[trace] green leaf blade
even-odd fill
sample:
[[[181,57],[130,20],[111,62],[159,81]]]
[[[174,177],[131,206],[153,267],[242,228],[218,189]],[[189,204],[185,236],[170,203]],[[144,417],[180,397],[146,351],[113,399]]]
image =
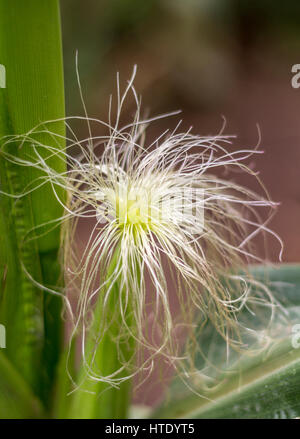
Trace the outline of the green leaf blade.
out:
[[[182,392],[181,385],[175,383],[164,405],[150,415],[165,418],[294,418],[300,416],[300,348],[296,349],[292,346],[293,324],[299,323],[300,317],[300,267],[296,265],[283,265],[276,269],[265,269],[261,267],[252,268],[253,275],[260,280],[269,279],[271,288],[293,317],[289,328],[283,328],[289,334],[280,340],[275,342],[263,353],[251,358],[243,356],[223,374],[220,377],[220,385],[208,391],[199,389],[199,395],[186,391]]]
[[[40,402],[33,394],[27,384],[14,368],[13,366],[2,352],[0,352],[0,419],[23,419],[44,417],[44,414],[42,406]]]
[[[60,350],[61,340],[61,300],[56,297],[46,298],[43,291],[35,286],[27,274],[41,284],[57,287],[59,280],[59,269],[57,263],[60,234],[59,226],[49,232],[49,227],[35,229],[43,224],[61,217],[63,210],[56,198],[49,184],[17,200],[1,195],[0,206],[1,247],[0,252],[0,271],[3,285],[0,297],[0,322],[7,327],[7,355],[37,393],[47,400],[46,395],[50,390]],[[6,88],[0,89],[0,138],[3,145],[5,135],[25,134],[39,124],[50,120],[63,118],[65,114],[62,57],[59,6],[58,0],[29,0],[25,2],[0,0],[0,63],[4,66],[6,74]],[[2,191],[12,194],[20,193],[40,176],[39,171],[29,167],[21,167],[8,162],[1,155],[0,160],[0,183]],[[46,126],[40,125],[44,132],[34,135],[34,139],[46,145],[58,147],[63,150],[65,145],[65,122],[61,120]],[[26,142],[21,149],[18,144],[9,144],[10,153],[23,159],[29,157]],[[47,162],[56,172],[63,172],[66,168],[65,160],[54,156]],[[45,158],[49,154],[41,148],[40,154]],[[64,192],[61,188],[57,196],[63,199]],[[49,133],[47,129],[52,131],[56,136]]]

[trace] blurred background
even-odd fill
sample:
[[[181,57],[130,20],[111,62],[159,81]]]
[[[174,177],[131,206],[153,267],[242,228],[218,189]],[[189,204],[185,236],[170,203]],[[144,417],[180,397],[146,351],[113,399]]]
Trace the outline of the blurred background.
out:
[[[292,88],[292,65],[300,63],[300,0],[159,0],[65,0],[61,2],[64,52],[67,115],[83,115],[75,72],[75,51],[79,51],[79,68],[83,91],[89,115],[107,121],[109,95],[116,92],[116,73],[120,72],[122,86],[131,75],[134,63],[138,66],[135,88],[143,97],[143,109],[149,109],[151,115],[182,109],[182,115],[160,121],[150,129],[150,136],[157,136],[167,128],[175,128],[179,118],[183,118],[182,129],[188,129],[192,124],[193,132],[201,135],[218,134],[226,118],[225,134],[236,135],[232,148],[254,148],[259,139],[257,123],[261,133],[260,147],[266,154],[256,156],[251,166],[259,171],[272,199],[282,203],[270,225],[282,238],[285,246],[283,256],[283,262],[300,262],[300,186],[299,182],[300,146],[300,89]],[[152,385],[136,392],[136,400],[147,404],[156,402],[160,399],[159,385],[152,380]],[[253,178],[238,173],[231,178],[259,192],[259,187]],[[275,239],[270,239],[268,259],[278,263],[279,246]],[[129,102],[125,110],[125,119],[131,120],[133,109]],[[77,127],[78,136],[85,135],[83,125]],[[258,241],[259,252],[263,253],[262,243]]]

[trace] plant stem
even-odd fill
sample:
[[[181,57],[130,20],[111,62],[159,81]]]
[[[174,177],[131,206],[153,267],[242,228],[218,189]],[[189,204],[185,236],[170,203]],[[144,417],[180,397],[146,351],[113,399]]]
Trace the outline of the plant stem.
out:
[[[91,382],[86,375],[86,370],[82,366],[79,376],[79,380],[85,379],[84,384],[75,392],[70,413],[70,418],[103,418],[118,419],[127,417],[130,403],[131,393],[131,379],[127,379],[116,388],[104,382]],[[135,355],[135,342],[133,337],[129,337],[122,338],[122,318],[120,312],[120,300],[124,300],[123,293],[120,287],[120,278],[114,282],[110,293],[106,310],[111,318],[111,324],[102,338],[97,348],[93,363],[101,373],[102,376],[109,376],[121,368],[123,364],[130,362]],[[100,291],[94,313],[94,320],[92,329],[87,341],[87,351],[93,354],[98,335],[98,328],[101,327],[101,320],[104,295],[105,291]],[[125,317],[127,324],[134,333],[134,323],[132,317],[132,310],[127,306]],[[107,271],[107,277],[109,278],[115,269],[118,257],[118,248]],[[125,368],[115,376],[117,379],[128,376],[129,371]]]

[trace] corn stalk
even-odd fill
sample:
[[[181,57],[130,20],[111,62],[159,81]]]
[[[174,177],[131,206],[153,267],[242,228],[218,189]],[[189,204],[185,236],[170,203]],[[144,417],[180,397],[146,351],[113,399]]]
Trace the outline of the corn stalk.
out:
[[[40,226],[61,216],[62,210],[49,185],[44,186],[21,198],[12,198],[1,194],[0,217],[0,261],[2,285],[0,299],[0,322],[6,326],[7,346],[5,353],[9,360],[24,378],[33,391],[45,401],[49,401],[49,390],[60,350],[61,334],[60,300],[45,293],[32,282],[28,275],[43,285],[57,285],[59,274],[57,255],[59,244],[59,227],[48,232],[49,226]],[[0,0],[0,61],[6,72],[6,87],[0,89],[0,135],[2,147],[5,140],[2,136],[24,134],[42,122],[64,117],[64,95],[59,5],[57,0],[29,0],[25,2]],[[0,157],[1,190],[12,195],[17,195],[41,176],[38,171],[28,167],[16,166]],[[17,142],[9,145],[9,152],[22,159],[28,158],[28,146],[25,141],[23,147]],[[57,147],[57,141],[47,132],[47,126],[43,126],[45,132],[35,136],[35,140]],[[64,122],[51,123],[51,129],[54,133],[64,135]],[[64,170],[65,165],[54,157],[51,161],[51,166],[59,172]],[[64,149],[64,141],[60,140],[60,147]],[[41,155],[45,157],[45,153],[40,151]],[[37,234],[42,236],[35,240]]]

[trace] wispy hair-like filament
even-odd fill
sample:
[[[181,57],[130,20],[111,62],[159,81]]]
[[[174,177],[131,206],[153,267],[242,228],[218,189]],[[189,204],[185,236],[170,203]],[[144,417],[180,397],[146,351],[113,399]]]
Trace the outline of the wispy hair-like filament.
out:
[[[256,174],[246,163],[251,158],[262,153],[258,148],[229,152],[231,137],[223,135],[200,137],[189,132],[179,133],[180,124],[173,130],[166,131],[153,142],[146,143],[146,130],[156,119],[177,114],[177,112],[146,119],[140,118],[141,103],[133,85],[135,70],[122,95],[117,81],[117,115],[112,123],[112,100],[107,123],[91,117],[86,114],[82,117],[68,117],[64,119],[67,130],[65,151],[38,141],[38,135],[44,132],[59,142],[61,136],[51,131],[52,120],[39,125],[25,135],[5,137],[2,152],[6,159],[20,166],[30,166],[40,171],[40,176],[16,198],[46,185],[51,185],[54,194],[64,210],[63,216],[48,224],[49,228],[61,225],[62,262],[68,279],[67,289],[75,291],[76,309],[72,308],[72,334],[82,333],[81,349],[88,376],[92,379],[116,385],[143,369],[152,370],[154,358],[159,355],[185,373],[193,370],[193,358],[201,350],[200,331],[209,320],[226,344],[238,350],[248,349],[241,334],[256,334],[239,316],[243,310],[259,318],[263,314],[267,325],[271,322],[277,305],[267,286],[252,278],[247,269],[247,263],[262,261],[254,252],[253,239],[258,235],[271,234],[277,238],[283,252],[281,239],[267,227],[277,205],[269,199],[266,191],[264,198],[230,180],[216,176],[220,169],[238,170],[250,174],[264,187]],[[92,325],[95,299],[102,295],[102,312],[95,348],[118,315],[120,330],[115,344],[134,338],[138,355],[134,355],[109,376],[104,376],[94,367],[92,357],[86,353],[86,336]],[[95,220],[83,252],[79,255],[74,244],[78,221]],[[124,103],[130,94],[135,101],[136,109],[132,122],[122,127],[120,121]],[[88,126],[88,137],[82,140],[78,139],[71,126],[73,120],[85,121]],[[110,295],[118,282],[120,294],[115,315],[109,311]],[[28,159],[20,158],[10,153],[10,144],[15,144],[28,149]],[[48,164],[53,158],[68,162],[68,170],[58,173]],[[99,124],[108,130],[106,135],[93,135],[93,126]],[[258,209],[270,208],[270,214],[263,220]],[[175,314],[170,308],[174,297],[178,305]],[[63,188],[67,195],[65,200],[60,197],[58,188]],[[116,259],[113,271],[107,275],[114,257]],[[127,375],[118,376],[122,368],[127,371]],[[67,293],[62,292],[63,297],[69,305]],[[32,232],[39,235],[39,227]],[[268,342],[267,336],[260,346]],[[147,357],[141,354],[147,349]]]

